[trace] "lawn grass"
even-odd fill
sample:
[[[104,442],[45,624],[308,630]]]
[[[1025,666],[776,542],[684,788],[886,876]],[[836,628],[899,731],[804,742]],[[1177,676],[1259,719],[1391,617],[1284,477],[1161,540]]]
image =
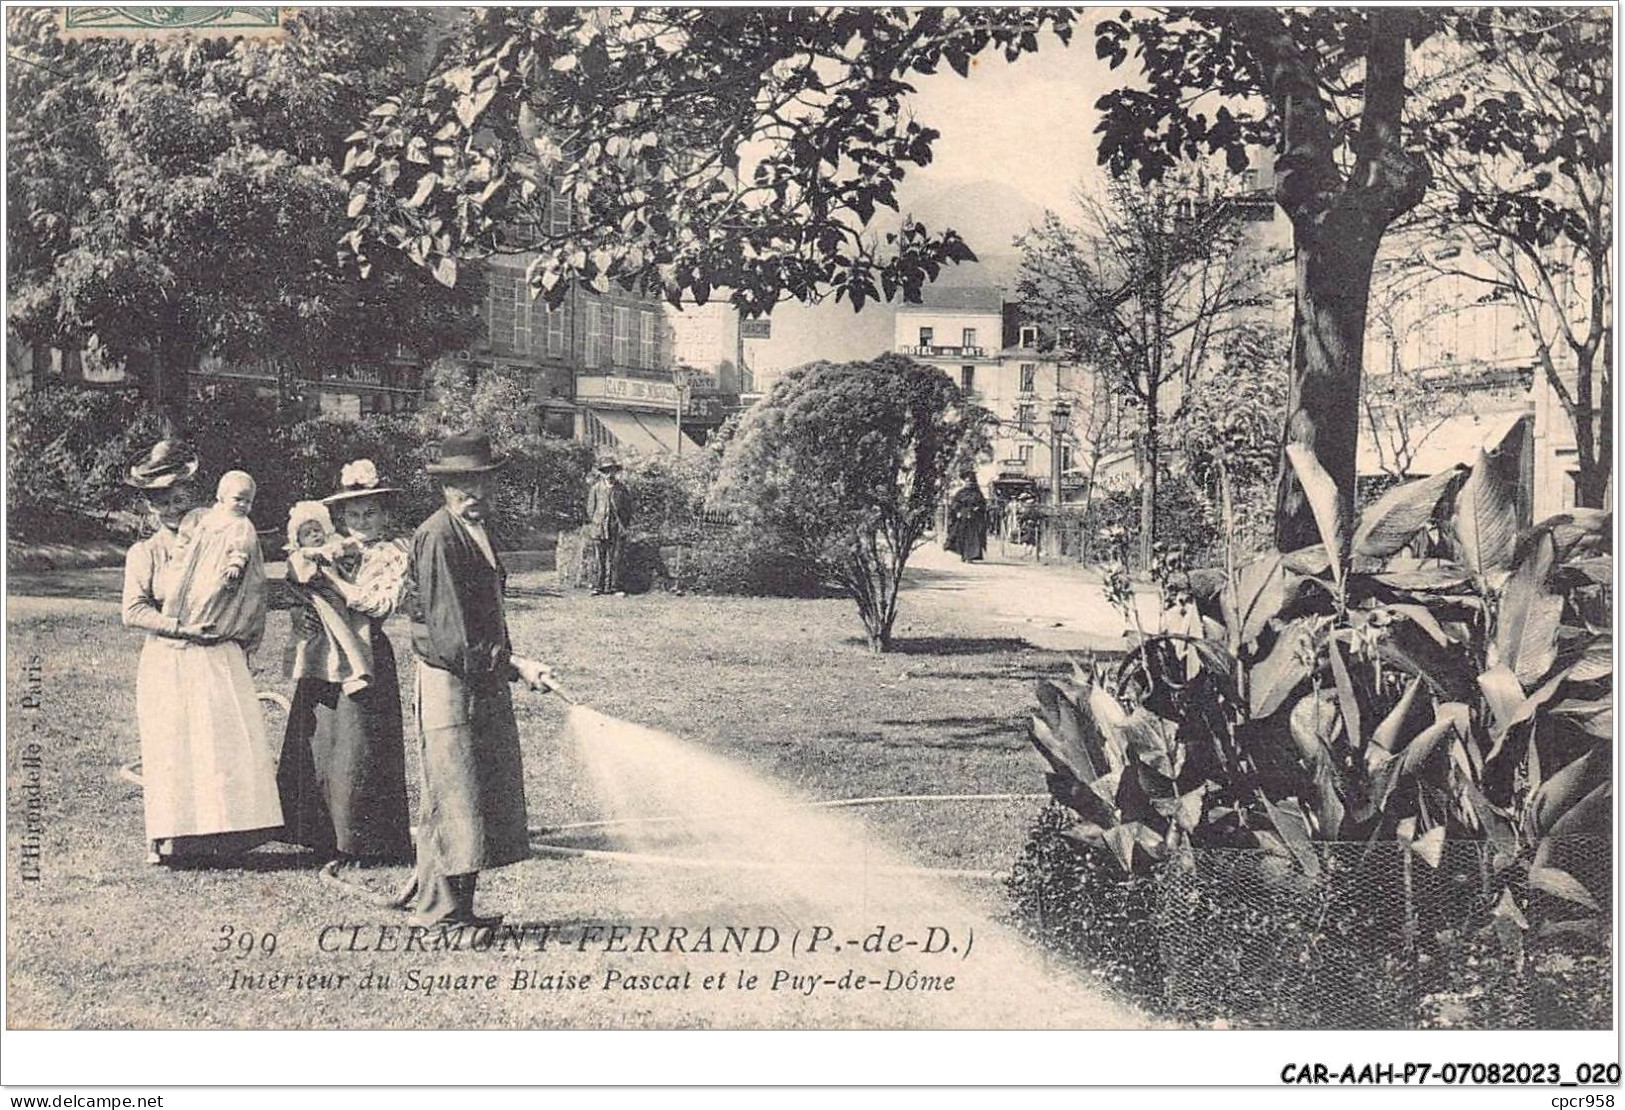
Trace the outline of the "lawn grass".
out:
[[[209,951],[224,929],[279,934],[281,966],[315,955],[310,940],[318,924],[358,914],[315,880],[311,856],[276,849],[254,853],[241,868],[170,870],[144,866],[140,791],[115,772],[139,754],[133,687],[140,637],[118,628],[114,577],[100,573],[13,584],[7,628],[12,696],[7,752],[11,777],[10,832],[14,845],[22,832],[21,757],[27,743],[39,744],[44,826],[42,879],[9,882],[10,1023],[15,1027],[206,1028],[351,1028],[683,1024],[682,1010],[561,1008],[551,996],[503,995],[472,1011],[464,999],[431,997],[407,1007],[391,996],[227,992],[219,984],[242,959]],[[531,571],[510,579],[509,621],[516,650],[552,662],[575,697],[607,713],[667,731],[737,761],[805,797],[827,799],[893,794],[1028,793],[1044,788],[1024,731],[1033,678],[1063,669],[1065,660],[1010,639],[989,638],[938,613],[905,611],[897,652],[875,657],[865,648],[849,601],[725,599],[656,595],[616,599],[555,592],[550,575]],[[1015,858],[1038,802],[891,805],[855,811],[879,839],[925,866],[1003,870]],[[658,911],[610,868],[565,868],[559,861],[537,859],[487,876],[481,898],[536,921]],[[557,698],[518,696],[530,823],[545,826],[598,818],[572,751],[560,736],[563,713]],[[277,673],[287,618],[275,612],[254,668],[260,688],[292,692]],[[40,709],[23,708],[19,700],[29,659],[38,661]],[[406,684],[412,676],[402,623],[390,624]],[[997,886],[984,883],[971,895],[989,907],[1003,903]]]

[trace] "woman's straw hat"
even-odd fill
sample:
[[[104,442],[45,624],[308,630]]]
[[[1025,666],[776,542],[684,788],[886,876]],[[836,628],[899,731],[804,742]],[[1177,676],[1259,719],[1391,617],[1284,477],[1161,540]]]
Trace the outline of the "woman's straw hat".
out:
[[[356,498],[395,493],[398,489],[381,485],[376,466],[370,459],[360,459],[347,464],[342,468],[339,491],[323,499],[324,504],[331,505]]]
[[[196,452],[181,440],[163,439],[152,446],[146,456],[131,466],[125,480],[127,485],[147,490],[168,488],[193,477],[198,469],[199,461]]]

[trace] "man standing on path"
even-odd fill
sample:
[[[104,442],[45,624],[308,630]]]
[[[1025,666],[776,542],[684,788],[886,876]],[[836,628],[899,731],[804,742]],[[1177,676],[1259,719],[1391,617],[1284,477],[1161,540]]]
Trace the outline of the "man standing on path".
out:
[[[412,645],[417,658],[415,703],[420,739],[421,788],[414,879],[399,901],[413,910],[413,923],[495,926],[502,917],[480,917],[473,912],[477,872],[518,862],[530,856],[520,746],[508,683],[519,679],[538,691],[552,689],[552,672],[539,662],[512,656],[503,609],[503,571],[486,530],[487,514],[494,508],[495,471],[501,464],[483,433],[448,436],[440,446],[439,459],[425,468],[439,479],[444,505],[415,531],[410,559]]]
[[[620,592],[625,540],[632,518],[632,501],[630,492],[619,478],[620,465],[614,458],[607,458],[598,465],[598,478],[589,490],[587,512],[595,559],[595,580],[592,592],[594,596]]]

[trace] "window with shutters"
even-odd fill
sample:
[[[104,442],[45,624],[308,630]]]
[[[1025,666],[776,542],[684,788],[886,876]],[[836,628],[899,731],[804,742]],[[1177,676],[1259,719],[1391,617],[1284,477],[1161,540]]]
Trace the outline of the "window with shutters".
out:
[[[631,322],[631,310],[626,307],[616,306],[613,311],[613,363],[618,366],[627,366],[631,364],[630,338]]]
[[[546,315],[545,323],[546,331],[546,354],[553,357],[561,357],[564,352],[565,324],[565,308],[564,303],[555,308],[546,306],[545,301],[539,300],[535,304],[544,308]]]
[[[488,340],[493,351],[506,354],[521,352],[526,348],[519,346],[521,333],[528,337],[528,330],[521,325],[522,315],[529,307],[524,299],[522,278],[510,272],[494,270],[489,274],[487,304]]]
[[[972,348],[977,346],[977,328],[962,328],[962,346],[968,348]]]
[[[1032,393],[1036,387],[1037,364],[1026,363],[1019,366],[1019,392]]]
[[[589,301],[585,308],[586,316],[584,362],[589,367],[599,367],[603,361],[603,338],[602,307],[595,301]]]
[[[569,198],[554,191],[550,196],[548,208],[548,228],[550,236],[556,239],[567,237],[570,231],[571,202]]]
[[[654,313],[645,311],[639,314],[639,366],[648,369],[657,369],[655,334],[656,320]]]
[[[961,367],[961,389],[967,393],[973,391],[975,387],[975,367],[971,365],[966,365]]]
[[[1015,419],[1018,430],[1023,433],[1031,434],[1034,430],[1035,416],[1035,406],[1031,404],[1017,404],[1015,411]]]
[[[528,285],[522,276],[515,276],[512,281],[514,309],[513,314],[514,318],[512,348],[516,354],[527,354],[531,349],[530,341],[531,333],[530,325],[532,304]]]

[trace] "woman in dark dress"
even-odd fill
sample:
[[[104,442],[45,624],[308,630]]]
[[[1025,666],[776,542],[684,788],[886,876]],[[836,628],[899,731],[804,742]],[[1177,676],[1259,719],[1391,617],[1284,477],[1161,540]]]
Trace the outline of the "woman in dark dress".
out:
[[[974,470],[968,470],[961,473],[964,483],[949,502],[949,550],[958,552],[964,562],[981,561],[984,557],[987,529],[987,502],[977,483]]]
[[[307,674],[295,669],[297,682],[278,771],[278,785],[286,824],[285,841],[311,847],[329,857],[323,869],[325,877],[364,887],[353,873],[363,863],[407,863],[412,857],[405,776],[402,710],[395,655],[382,623],[402,604],[407,587],[408,550],[404,541],[391,537],[391,489],[381,486],[371,461],[362,460],[344,467],[343,490],[325,500],[344,529],[362,547],[358,566],[350,575],[330,565],[321,571],[359,629],[363,621],[367,634],[358,638],[371,654],[370,681],[354,693],[311,668]],[[320,624],[313,614],[298,614],[297,628],[312,628]]]

